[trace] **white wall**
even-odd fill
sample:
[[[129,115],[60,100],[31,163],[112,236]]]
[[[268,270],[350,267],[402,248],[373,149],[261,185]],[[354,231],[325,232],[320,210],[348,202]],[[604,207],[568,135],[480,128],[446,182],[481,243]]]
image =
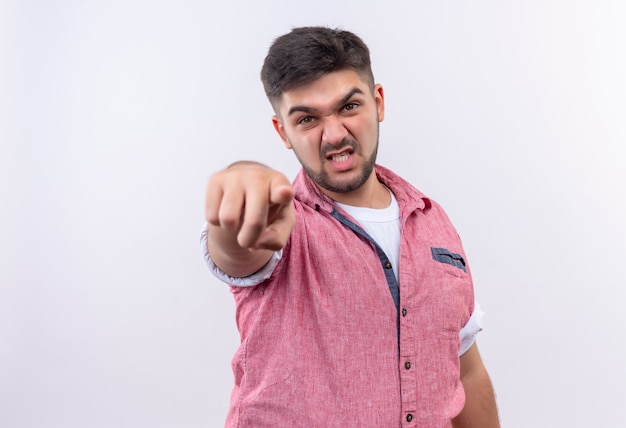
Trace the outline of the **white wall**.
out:
[[[232,381],[229,362],[238,340],[229,290],[210,276],[200,256],[198,236],[203,220],[203,186],[210,173],[241,157],[259,159],[294,175],[299,165],[274,134],[258,73],[270,42],[293,26],[319,24],[344,27],[360,34],[372,49],[375,75],[386,89],[387,117],[382,126],[380,162],[395,169],[444,206],[463,237],[488,325],[478,340],[495,385],[504,426],[512,428],[605,427],[618,425],[626,399],[623,308],[626,301],[626,191],[626,7],[621,1],[449,1],[445,2],[289,1],[12,1],[0,4],[0,342],[0,426],[5,428],[92,427],[216,427],[222,425]]]

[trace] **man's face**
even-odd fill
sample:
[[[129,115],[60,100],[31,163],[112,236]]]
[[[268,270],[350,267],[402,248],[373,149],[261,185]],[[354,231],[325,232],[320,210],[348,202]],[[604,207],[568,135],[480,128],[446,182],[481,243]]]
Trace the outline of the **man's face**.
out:
[[[319,187],[333,199],[337,199],[333,194],[343,194],[355,192],[372,177],[378,144],[378,127],[384,116],[384,99],[382,87],[376,84],[374,89],[352,69],[330,73],[311,83],[285,92],[277,106],[277,113],[273,118],[273,124],[288,149],[293,149],[304,170]]]

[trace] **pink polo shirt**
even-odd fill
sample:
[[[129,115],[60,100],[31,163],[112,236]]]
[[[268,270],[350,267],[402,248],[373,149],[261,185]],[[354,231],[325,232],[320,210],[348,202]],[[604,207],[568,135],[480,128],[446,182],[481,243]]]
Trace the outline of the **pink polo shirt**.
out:
[[[439,205],[424,196],[407,182],[383,167],[376,166],[377,176],[394,194],[400,206],[402,229],[398,281],[385,254],[361,234],[356,221],[338,207],[301,172],[294,182],[296,224],[279,261],[268,279],[253,287],[231,287],[236,303],[236,320],[242,343],[232,360],[235,381],[226,427],[417,427],[434,428],[451,426],[451,419],[462,410],[465,397],[459,374],[459,333],[472,314],[474,303],[472,280],[459,236]],[[399,287],[399,299],[395,303],[390,289]]]

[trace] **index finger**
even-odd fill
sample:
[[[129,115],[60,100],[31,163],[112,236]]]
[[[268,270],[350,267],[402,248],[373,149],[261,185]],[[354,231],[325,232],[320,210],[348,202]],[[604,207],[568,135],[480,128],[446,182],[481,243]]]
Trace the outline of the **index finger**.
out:
[[[268,216],[271,202],[270,199],[270,188],[266,185],[255,183],[252,188],[248,188],[245,195],[244,201],[242,221],[241,227],[237,236],[237,242],[241,247],[248,248],[252,247],[267,226]]]

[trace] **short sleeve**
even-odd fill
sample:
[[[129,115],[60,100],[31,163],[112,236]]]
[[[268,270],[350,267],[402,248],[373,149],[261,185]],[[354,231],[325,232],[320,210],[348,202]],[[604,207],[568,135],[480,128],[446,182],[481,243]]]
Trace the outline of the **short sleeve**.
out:
[[[474,310],[470,318],[464,327],[460,330],[460,336],[461,344],[459,352],[459,356],[464,355],[474,343],[477,335],[483,328],[483,323],[484,313],[480,307],[479,303],[475,300]]]

